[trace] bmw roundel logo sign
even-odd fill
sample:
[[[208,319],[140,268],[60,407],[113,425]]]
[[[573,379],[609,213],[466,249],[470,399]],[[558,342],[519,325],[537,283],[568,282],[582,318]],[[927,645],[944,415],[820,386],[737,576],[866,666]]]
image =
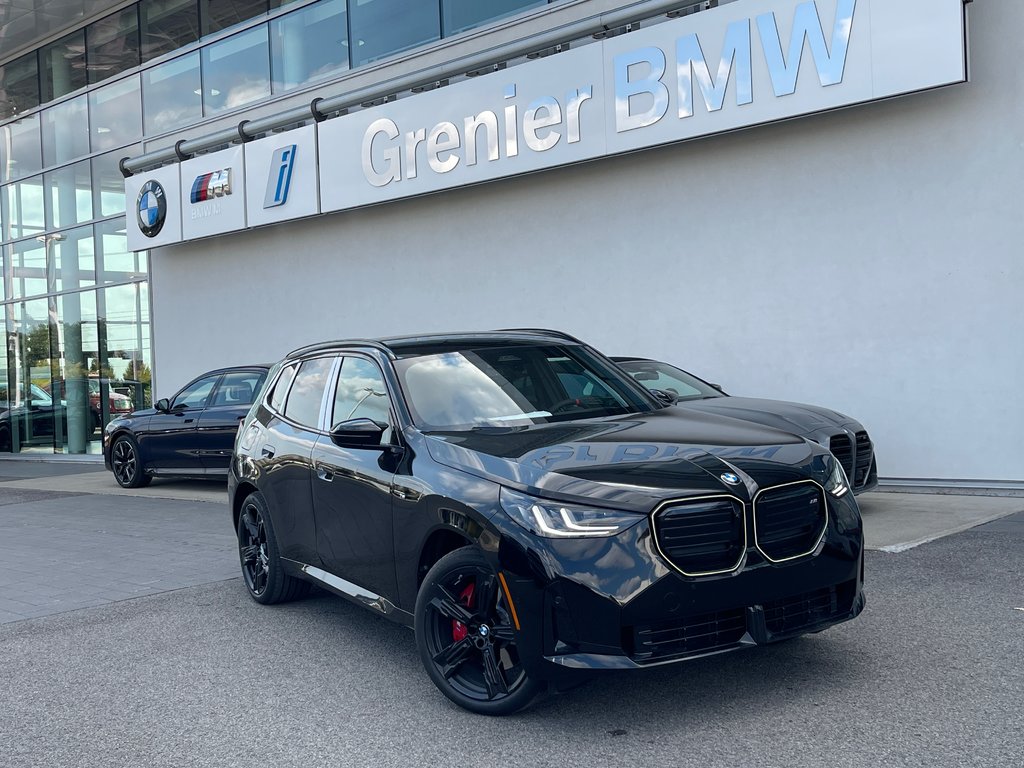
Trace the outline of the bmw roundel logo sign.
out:
[[[167,211],[165,190],[156,180],[149,180],[141,188],[137,201],[137,218],[140,231],[145,236],[151,238],[157,236],[163,227]]]
[[[736,474],[729,472],[720,474],[720,478],[725,482],[732,485],[736,485],[740,483],[740,478]]]

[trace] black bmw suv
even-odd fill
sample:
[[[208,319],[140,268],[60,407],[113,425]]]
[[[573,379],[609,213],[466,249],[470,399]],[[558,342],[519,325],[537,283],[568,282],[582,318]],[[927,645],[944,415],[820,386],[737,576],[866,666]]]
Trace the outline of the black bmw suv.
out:
[[[311,582],[413,628],[426,673],[445,695],[465,709],[488,714],[513,713],[580,670],[641,668],[777,641],[851,619],[862,611],[863,545],[860,512],[841,465],[822,447],[793,434],[725,417],[668,407],[609,360],[576,339],[552,331],[519,331],[330,342],[299,349],[275,366],[238,433],[229,481],[230,504],[245,584],[254,600],[267,604],[297,598]]]

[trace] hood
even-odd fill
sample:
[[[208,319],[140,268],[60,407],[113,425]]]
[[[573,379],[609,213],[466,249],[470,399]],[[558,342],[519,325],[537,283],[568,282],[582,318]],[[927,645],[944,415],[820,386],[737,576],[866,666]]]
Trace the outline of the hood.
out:
[[[679,402],[677,407],[689,410],[726,416],[793,433],[811,440],[817,441],[823,433],[829,433],[841,428],[857,431],[864,427],[854,419],[832,410],[812,405],[766,399],[729,396],[725,397]]]
[[[748,498],[760,487],[812,477],[823,481],[827,452],[789,433],[735,419],[676,408],[668,408],[653,412],[605,419],[555,423],[523,428],[499,428],[475,431],[426,435],[426,446],[434,461],[530,494],[569,502],[596,503],[645,513],[663,499],[723,492]],[[740,484],[729,484],[722,478],[723,472],[739,475]]]

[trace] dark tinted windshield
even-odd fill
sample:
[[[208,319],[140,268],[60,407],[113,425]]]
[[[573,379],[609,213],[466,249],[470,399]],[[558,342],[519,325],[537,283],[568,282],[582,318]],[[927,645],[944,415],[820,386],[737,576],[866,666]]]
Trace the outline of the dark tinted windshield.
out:
[[[427,431],[458,431],[476,428],[528,426],[532,424],[617,415],[653,410],[656,406],[633,388],[621,373],[576,345],[508,344],[432,350],[402,357],[396,363],[396,368],[416,425]]]
[[[652,361],[625,361],[618,364],[648,389],[656,389],[668,392],[681,401],[720,397],[724,395],[706,383],[680,369],[662,362]]]

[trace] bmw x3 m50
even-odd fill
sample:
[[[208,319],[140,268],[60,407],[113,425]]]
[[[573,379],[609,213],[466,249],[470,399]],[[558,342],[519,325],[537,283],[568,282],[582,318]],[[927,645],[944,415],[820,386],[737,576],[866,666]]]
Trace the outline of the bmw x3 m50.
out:
[[[229,478],[230,506],[245,586],[254,600],[267,605],[300,596],[311,582],[412,628],[425,670],[440,691],[462,708],[501,715],[521,709],[548,687],[564,687],[581,670],[642,668],[781,640],[854,618],[864,607],[862,521],[843,469],[826,448],[793,434],[735,419],[667,407],[615,364],[581,342],[556,332],[529,331],[327,342],[298,350],[276,365],[238,433]]]

